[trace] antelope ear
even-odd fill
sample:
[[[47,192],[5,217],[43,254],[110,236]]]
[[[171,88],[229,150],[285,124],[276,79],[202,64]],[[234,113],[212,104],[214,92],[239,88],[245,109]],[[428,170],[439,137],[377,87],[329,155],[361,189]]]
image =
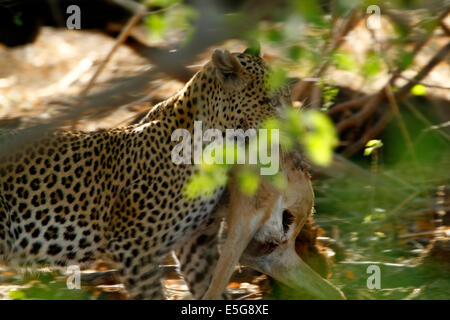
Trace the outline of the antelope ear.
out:
[[[236,57],[226,50],[225,51],[217,49],[214,52],[212,56],[212,62],[216,69],[217,76],[225,89],[231,89],[238,90],[243,88],[247,83],[247,78],[243,75],[244,71],[242,66]]]

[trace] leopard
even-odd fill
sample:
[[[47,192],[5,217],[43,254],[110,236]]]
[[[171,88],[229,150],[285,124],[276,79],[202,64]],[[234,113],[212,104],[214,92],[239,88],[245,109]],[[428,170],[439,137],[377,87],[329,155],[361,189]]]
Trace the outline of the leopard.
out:
[[[17,142],[20,147],[0,155],[0,259],[7,265],[18,265],[34,261],[61,267],[72,265],[88,266],[100,259],[107,261],[117,269],[119,280],[132,299],[165,299],[162,281],[163,274],[161,264],[166,256],[172,253],[176,258],[178,269],[194,298],[201,298],[207,290],[219,255],[217,249],[221,218],[215,210],[226,188],[219,184],[211,193],[190,198],[185,197],[185,188],[198,168],[193,164],[174,164],[171,154],[178,142],[171,139],[174,130],[182,128],[193,134],[195,121],[202,121],[203,130],[212,128],[221,130],[259,128],[265,119],[278,114],[283,104],[279,94],[268,87],[269,67],[262,57],[249,51],[238,52],[216,49],[209,60],[186,84],[180,91],[153,107],[141,122],[121,127],[93,131],[53,130],[30,142],[23,142],[20,132],[2,139],[13,145]],[[202,147],[194,144],[191,151]]]

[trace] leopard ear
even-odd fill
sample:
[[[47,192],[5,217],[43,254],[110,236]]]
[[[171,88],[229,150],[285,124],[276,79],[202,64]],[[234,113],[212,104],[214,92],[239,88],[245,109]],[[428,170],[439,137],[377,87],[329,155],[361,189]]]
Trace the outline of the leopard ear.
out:
[[[246,77],[243,75],[244,71],[242,66],[236,57],[226,50],[222,50],[216,49],[212,56],[212,63],[216,68],[216,72],[217,76],[224,87],[224,88],[237,90],[242,89],[246,85],[247,81]]]
[[[242,66],[241,65],[235,56],[231,54],[228,50],[222,50],[216,49],[212,55],[212,59],[213,63],[217,69],[218,70],[223,73],[238,73],[242,70]]]

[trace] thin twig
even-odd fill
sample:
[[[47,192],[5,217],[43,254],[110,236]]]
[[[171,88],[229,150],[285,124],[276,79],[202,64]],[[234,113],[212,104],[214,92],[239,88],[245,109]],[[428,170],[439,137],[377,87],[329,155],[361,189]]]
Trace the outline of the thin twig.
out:
[[[109,111],[135,100],[135,94],[141,93],[147,89],[148,83],[162,73],[170,77],[179,78],[181,69],[184,77],[185,66],[193,63],[198,54],[211,47],[222,43],[227,39],[238,37],[245,30],[250,29],[256,21],[260,21],[273,6],[259,6],[257,11],[254,6],[250,6],[248,10],[243,12],[247,19],[240,20],[231,24],[227,20],[219,19],[225,14],[210,1],[203,2],[195,7],[198,13],[195,22],[195,30],[189,43],[183,46],[179,46],[176,51],[168,50],[151,50],[148,54],[154,65],[152,69],[141,72],[136,75],[111,80],[108,87],[98,92],[87,95],[83,100],[83,104],[77,103],[72,104],[57,116],[47,121],[33,125],[25,129],[10,139],[5,139],[0,145],[0,155],[16,152],[24,146],[38,140],[45,134],[62,127],[81,118],[89,111],[104,112]]]
[[[348,128],[355,125],[361,126],[368,117],[372,115],[379,103],[384,99],[385,95],[384,90],[380,90],[379,92],[374,95],[372,95],[368,101],[361,110],[349,118],[343,121],[337,125],[337,133],[341,133]]]
[[[367,142],[369,140],[379,134],[386,126],[390,121],[392,118],[392,113],[391,109],[387,109],[384,113],[381,119],[369,130],[368,134],[359,139],[357,142],[349,146],[344,150],[342,154],[347,157],[348,157],[352,155],[363,148]]]
[[[174,3],[165,8],[157,9],[159,10],[147,11],[145,14],[145,16],[154,14],[158,14],[164,12],[172,10],[175,7],[179,6],[179,3]]]
[[[320,109],[321,103],[322,90],[319,84],[317,83],[313,86],[312,90],[311,99],[311,105],[312,109]]]
[[[87,95],[98,77],[112,56],[116,51],[123,43],[129,35],[132,29],[141,19],[146,11],[146,6],[141,6],[140,10],[131,18],[127,24],[122,30],[115,42],[113,46],[110,50],[107,55],[99,66],[87,85],[80,95],[80,101],[84,99]]]
[[[365,104],[362,110],[337,125],[337,131],[341,133],[348,128],[355,125],[360,126],[374,111],[379,102],[381,102],[385,97],[386,93],[385,91],[387,86],[391,84],[396,75],[393,75],[386,85]],[[394,93],[395,98],[402,101],[408,94],[414,85],[414,81],[420,81],[429,74],[430,71],[443,60],[450,53],[450,41],[444,46],[430,60],[416,75],[413,79]],[[350,156],[362,148],[368,140],[378,134],[390,120],[392,117],[390,110],[369,132],[369,134],[364,136],[351,146],[347,147],[343,154]]]
[[[403,75],[399,74],[398,73],[397,77],[408,81],[408,82],[412,82],[415,84],[420,84],[426,87],[439,89],[450,90],[450,87],[442,86],[438,85],[430,84],[415,80],[416,79],[409,78]]]
[[[360,97],[344,102],[337,104],[331,108],[328,112],[328,115],[333,115],[346,110],[349,109],[361,107],[363,104],[367,103],[371,96],[367,95],[367,96]]]
[[[425,132],[438,129],[445,128],[450,126],[450,121],[446,121],[446,122],[440,124],[434,125],[433,125],[430,127],[424,130]]]
[[[324,54],[323,56],[327,57],[334,51],[341,46],[344,41],[345,37],[359,22],[361,18],[360,11],[355,9],[351,12],[349,17],[343,24],[339,31],[335,35],[332,42],[327,44],[323,50]],[[311,82],[301,81],[293,88],[291,96],[293,101],[298,101],[304,92],[308,90],[312,84]],[[331,61],[329,58],[321,59],[322,63],[318,66],[311,77],[316,78],[320,78],[328,67]]]
[[[427,231],[414,233],[410,233],[402,235],[398,238],[402,239],[417,238],[421,238],[429,236],[433,236],[436,237],[442,235],[447,235],[447,232],[444,230],[430,230],[432,231]]]
[[[391,62],[388,58],[385,53],[381,48],[382,47],[381,43],[377,37],[376,36],[374,30],[370,29],[369,30],[372,39],[375,43],[377,48],[378,53],[382,58],[388,69],[389,74],[394,74],[394,79],[393,77],[392,82],[397,79],[395,78],[400,78],[408,81],[409,82],[413,82],[416,84],[420,84],[430,88],[446,89],[450,89],[450,87],[429,84],[418,81],[414,79],[409,78],[401,74],[401,71],[393,69]],[[414,56],[418,52],[420,48],[422,48],[426,41],[422,40],[420,43],[420,47],[418,46],[413,50]]]
[[[397,212],[412,200],[421,192],[418,190],[415,191],[415,192],[411,194],[399,204],[393,209],[389,212],[392,215],[396,214]]]
[[[365,179],[369,177],[370,173],[365,169],[363,168],[339,154],[334,154],[333,159],[333,163],[328,167],[319,167],[312,164],[313,172],[327,175],[333,177],[337,177],[343,172],[347,174],[364,177]],[[392,172],[382,171],[381,174],[384,178],[378,177],[376,178],[378,184],[386,185],[390,185],[394,182],[404,187],[410,191],[417,192],[419,191],[417,187],[402,179],[394,175]],[[396,188],[397,192],[403,190],[402,188]],[[406,197],[407,193],[404,193]],[[332,196],[329,193],[328,196]],[[337,198],[336,201],[340,201]]]
[[[442,19],[440,22],[440,25],[443,30],[446,34],[446,35],[450,36],[450,29],[445,23]]]
[[[385,98],[385,93],[386,87],[390,85],[396,77],[396,75],[393,75],[383,88],[376,94],[371,97],[360,111],[351,117],[339,123],[336,130],[340,133],[349,127],[356,124],[360,125],[372,114],[379,102]],[[400,99],[404,97],[410,90],[416,82],[421,81],[439,62],[443,60],[450,50],[450,42],[445,46],[430,60],[428,64],[424,66],[418,74],[409,82],[395,93],[395,97]],[[364,103],[365,99],[360,97],[357,102]],[[343,109],[342,105],[340,108]]]
[[[402,98],[407,95],[413,86],[418,82],[419,82],[428,75],[431,70],[442,61],[443,61],[450,51],[450,40],[445,46],[441,48],[438,52],[410,81],[396,92],[395,95],[398,98]]]
[[[396,99],[389,84],[386,87],[386,96],[387,96],[394,115],[395,115],[399,123],[400,129],[405,140],[407,147],[409,150],[413,159],[414,164],[416,168],[417,172],[420,176],[420,179],[422,183],[425,181],[425,177],[422,166],[420,164],[415,151],[413,143],[406,126],[401,115]],[[427,203],[431,203],[431,196],[428,191],[425,191],[426,198],[428,199]]]
[[[406,105],[406,106],[413,114],[414,116],[420,120],[426,125],[429,127],[433,127],[435,125],[425,117],[421,112],[417,110],[417,108],[406,100],[402,102]],[[450,136],[444,131],[440,129],[442,128],[436,128],[436,130],[435,131],[448,141],[450,142]]]
[[[398,105],[392,90],[391,86],[388,84],[385,88],[386,95],[387,97],[393,112],[395,116],[399,122],[400,129],[405,140],[408,149],[415,160],[416,161],[418,160],[417,159],[413,143],[410,136],[402,117],[400,113]]]
[[[139,13],[142,9],[142,5],[134,1],[126,0],[112,0],[113,2],[122,7],[126,9],[135,14]]]
[[[391,70],[392,76],[383,88],[376,94],[369,96],[362,97],[346,102],[337,105],[331,108],[328,112],[329,115],[334,115],[338,113],[349,109],[363,107],[360,111],[348,118],[340,122],[337,126],[338,133],[341,133],[348,128],[352,126],[361,126],[376,109],[376,107],[386,96],[386,91],[387,86],[391,86],[400,75],[402,70]],[[396,99],[403,99],[409,92],[413,86],[421,81],[438,63],[444,59],[450,49],[450,43],[440,50],[416,75],[413,79],[409,79],[408,83],[394,94]],[[381,126],[386,125],[391,116],[390,114],[382,117],[382,121],[377,122],[375,130],[371,130],[360,139],[352,146],[348,146],[344,153],[350,155],[357,151],[365,145],[366,141],[372,137],[375,132],[380,132]],[[429,36],[416,43],[412,51],[413,58],[422,49],[429,39]],[[436,21],[442,22],[449,12],[448,8],[440,14]],[[444,23],[444,29],[446,28]],[[387,65],[389,66],[388,60]]]

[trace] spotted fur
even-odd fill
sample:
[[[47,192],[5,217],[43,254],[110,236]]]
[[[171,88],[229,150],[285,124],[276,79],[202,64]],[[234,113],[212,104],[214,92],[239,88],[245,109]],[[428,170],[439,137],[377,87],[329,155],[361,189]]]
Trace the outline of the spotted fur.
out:
[[[180,265],[180,269],[195,297],[201,297],[206,289],[218,255],[216,245],[220,218],[213,212],[224,190],[220,187],[210,196],[189,200],[184,197],[184,187],[194,171],[193,165],[175,165],[171,160],[171,151],[177,143],[170,140],[174,129],[183,128],[193,133],[194,120],[203,120],[203,129],[257,128],[263,120],[277,111],[265,88],[266,66],[261,58],[242,53],[231,54],[226,51],[216,51],[210,61],[174,96],[156,106],[141,123],[125,127],[91,132],[56,132],[47,135],[37,142],[26,144],[19,150],[0,158],[0,256],[11,265],[32,261],[44,261],[53,265],[83,264],[102,258],[110,260],[119,271],[120,277],[132,298],[162,299],[160,262],[167,253],[175,249]],[[17,139],[20,135],[6,139]]]

